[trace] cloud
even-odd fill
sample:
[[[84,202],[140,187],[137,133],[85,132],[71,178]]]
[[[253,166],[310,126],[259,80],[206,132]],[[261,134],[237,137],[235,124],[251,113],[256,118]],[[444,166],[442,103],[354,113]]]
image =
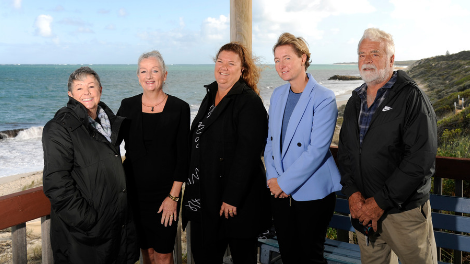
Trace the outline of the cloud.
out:
[[[223,16],[225,15],[220,15],[218,19],[216,18],[209,17],[203,21],[202,27],[201,34],[203,38],[208,39],[221,40],[229,36],[230,32],[230,22],[229,17]]]
[[[114,24],[110,24],[106,26],[105,29],[108,30],[115,30],[115,28],[116,28]]]
[[[36,19],[35,24],[36,30],[36,34],[45,37],[51,37],[52,35],[52,33],[51,24],[53,20],[53,17],[49,15],[39,15]]]
[[[13,7],[16,9],[21,9],[22,5],[22,0],[13,0]]]
[[[118,16],[125,17],[128,15],[127,11],[123,8],[121,8],[118,13],[120,15]]]
[[[299,35],[311,40],[318,40],[323,38],[324,32],[318,28],[321,21],[329,17],[347,14],[361,14],[374,12],[377,10],[366,0],[357,0],[353,1],[347,0],[337,0],[333,1],[323,0],[260,0],[253,3],[253,41],[266,42],[273,43],[282,32],[289,32],[295,35]]]
[[[392,19],[398,21],[397,26],[406,25],[406,31],[402,30],[396,30],[393,34],[398,55],[408,58],[416,58],[418,59],[443,54],[448,50],[454,52],[458,52],[464,50],[468,50],[468,44],[470,41],[470,35],[462,32],[462,28],[468,21],[470,14],[470,8],[467,1],[443,0],[417,0],[413,1],[401,0],[389,0],[394,7],[390,15]],[[414,45],[407,45],[411,38]],[[421,47],[417,49],[412,47]]]

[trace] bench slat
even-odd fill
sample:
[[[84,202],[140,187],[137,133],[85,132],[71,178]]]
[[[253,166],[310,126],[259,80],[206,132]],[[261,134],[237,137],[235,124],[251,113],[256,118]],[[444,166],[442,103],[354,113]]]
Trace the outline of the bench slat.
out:
[[[439,231],[434,231],[435,238],[437,247],[440,247],[450,249],[458,250],[468,252],[470,252],[470,236],[467,236],[456,234],[447,233]]]
[[[349,205],[347,200],[346,199],[338,198],[337,197],[336,202],[335,211],[338,212],[346,214],[349,214]]]
[[[439,195],[431,194],[430,197],[431,208],[434,209],[441,210],[458,212],[463,213],[470,213],[470,199],[468,198]]]
[[[470,217],[452,215],[433,212],[432,217],[433,227],[438,229],[453,230],[451,231],[470,233]]]
[[[351,224],[351,222],[349,216],[346,216],[334,214],[329,224],[329,227],[350,231],[354,232],[355,230]]]
[[[325,253],[336,255],[348,257],[349,258],[360,259],[360,252],[355,251],[343,248],[333,247],[326,245],[325,246]]]

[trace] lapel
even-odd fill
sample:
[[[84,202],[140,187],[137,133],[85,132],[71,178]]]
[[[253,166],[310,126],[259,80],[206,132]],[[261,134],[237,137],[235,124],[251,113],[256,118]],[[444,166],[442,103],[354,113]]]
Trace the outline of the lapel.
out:
[[[283,159],[289,147],[295,132],[297,129],[311,99],[314,97],[315,91],[314,89],[317,83],[313,78],[311,74],[307,74],[309,79],[307,84],[302,93],[302,94],[293,111],[288,124],[284,141],[282,153],[281,158]],[[288,91],[287,90],[283,103],[285,110],[285,107],[288,95]],[[281,118],[281,127],[282,125],[282,116]]]
[[[211,115],[204,123],[204,128],[201,133],[203,133],[221,116],[225,109],[230,103],[232,100],[232,96],[242,93],[245,86],[244,82],[240,79],[230,90],[219,103],[214,110]],[[206,117],[206,112],[214,100],[213,99],[218,89],[216,81],[206,86],[207,90],[207,94],[203,100],[203,102],[200,107],[197,115],[193,122],[191,130],[194,131],[197,127],[199,123]]]

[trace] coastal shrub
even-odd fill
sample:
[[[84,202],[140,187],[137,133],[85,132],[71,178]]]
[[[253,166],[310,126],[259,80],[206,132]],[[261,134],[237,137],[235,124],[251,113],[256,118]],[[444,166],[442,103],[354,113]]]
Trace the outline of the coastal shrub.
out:
[[[454,84],[456,86],[460,85],[468,81],[470,81],[470,75],[469,75],[467,76],[466,76],[456,81]]]
[[[460,133],[466,134],[470,134],[470,107],[467,107],[467,108],[456,115],[453,115],[447,118],[442,119],[437,122],[438,137],[439,141],[439,146],[441,145],[443,141],[442,136],[447,129],[450,132],[447,132],[446,136],[449,136],[449,133],[455,133],[454,134],[458,131],[455,129],[460,129]],[[456,130],[454,131],[452,132],[452,130]]]
[[[436,116],[439,118],[441,118],[446,115],[453,112],[453,110],[450,106],[446,105],[443,106],[436,109],[435,110]]]
[[[440,156],[450,157],[463,158],[470,158],[470,136],[464,136],[461,129],[456,129],[454,130],[445,130],[441,138],[441,142],[442,142],[438,148],[437,155]]]

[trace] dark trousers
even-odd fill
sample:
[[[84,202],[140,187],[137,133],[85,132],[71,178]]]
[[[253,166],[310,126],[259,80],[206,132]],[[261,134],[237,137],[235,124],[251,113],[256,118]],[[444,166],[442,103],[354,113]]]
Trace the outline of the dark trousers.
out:
[[[201,224],[196,222],[191,222],[191,249],[193,254],[194,260],[196,264],[223,264],[223,257],[227,247],[229,245],[232,258],[234,264],[257,264],[257,253],[258,245],[257,237],[249,238],[227,238],[223,237],[213,238],[207,237],[207,234],[203,234]]]
[[[335,192],[322,199],[309,201],[296,201],[290,197],[288,198],[275,198],[272,196],[271,200],[272,212],[282,260],[284,264],[292,264],[327,263],[323,256],[324,250],[324,245],[327,229],[335,208],[336,198]]]

